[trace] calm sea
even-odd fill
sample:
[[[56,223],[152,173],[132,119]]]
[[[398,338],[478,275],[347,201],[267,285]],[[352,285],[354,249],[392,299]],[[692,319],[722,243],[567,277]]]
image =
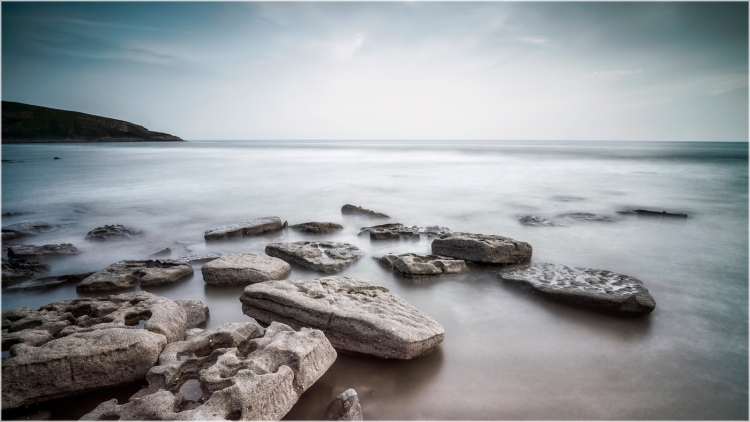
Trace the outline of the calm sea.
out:
[[[303,395],[287,419],[320,419],[329,400],[349,387],[358,391],[366,419],[748,419],[748,145],[723,143],[359,142],[190,142],[176,143],[47,144],[2,146],[2,211],[27,213],[2,219],[2,226],[24,221],[45,221],[61,228],[23,241],[30,244],[73,243],[84,252],[79,256],[50,259],[51,276],[97,270],[119,260],[143,258],[150,249],[169,246],[173,256],[241,251],[261,253],[269,242],[322,238],[351,243],[362,249],[366,256],[338,275],[366,278],[385,286],[445,327],[446,339],[432,354],[409,361],[390,361],[341,355],[327,373]],[[396,278],[373,259],[388,252],[429,253],[431,240],[376,242],[357,234],[360,227],[386,222],[341,215],[340,206],[349,203],[391,215],[390,221],[410,225],[441,225],[457,231],[502,235],[531,243],[534,261],[611,270],[640,278],[658,303],[647,319],[625,319],[563,306],[504,283],[489,269],[417,283]],[[147,288],[151,292],[174,299],[199,299],[211,308],[207,329],[231,321],[249,321],[238,300],[243,288],[206,286],[197,263],[195,276],[172,285]],[[326,236],[303,235],[288,229],[271,235],[204,244],[205,229],[263,216],[277,216],[291,224],[313,221],[338,222],[346,229]],[[37,308],[49,302],[83,296],[71,285],[39,293],[2,293],[2,310],[23,306]],[[54,418],[75,419],[111,396],[127,398],[138,386],[66,400],[51,408]],[[613,218],[615,223],[571,222],[565,227],[529,227],[518,223],[524,214],[550,218],[566,212],[586,212]],[[145,231],[146,237],[129,242],[93,243],[83,239],[89,230],[105,224],[121,224]],[[689,214],[686,220],[651,219],[621,216],[616,211],[640,208]],[[289,279],[311,279],[325,275],[294,268]]]

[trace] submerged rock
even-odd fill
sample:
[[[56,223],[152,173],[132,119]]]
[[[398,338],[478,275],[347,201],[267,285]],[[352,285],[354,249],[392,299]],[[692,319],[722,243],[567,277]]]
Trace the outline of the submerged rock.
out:
[[[186,325],[188,329],[194,328],[206,321],[209,314],[209,308],[200,301],[196,300],[176,300],[175,303],[179,305],[186,313],[187,319]]]
[[[440,236],[433,241],[431,247],[434,254],[482,263],[497,264],[515,264],[529,261],[532,255],[532,248],[530,244],[502,236],[465,233],[453,233]]]
[[[266,246],[265,251],[267,255],[279,258],[291,264],[329,273],[334,273],[339,271],[348,266],[364,255],[359,248],[351,244],[338,242],[318,242],[301,241],[290,243],[273,243]]]
[[[147,252],[147,256],[154,257],[164,256],[168,256],[171,255],[171,248],[167,247],[161,247],[163,248],[158,248],[150,250]]]
[[[186,313],[173,301],[143,291],[106,297],[66,300],[45,305],[37,311],[27,308],[12,309],[2,313],[2,350],[10,350],[10,357],[2,360],[2,409],[8,409],[68,396],[95,389],[120,385],[144,378],[167,343],[183,339],[186,323]],[[133,329],[138,325],[144,329]]]
[[[546,219],[536,216],[528,215],[520,218],[519,221],[521,224],[531,226],[565,226],[558,223],[553,220]]]
[[[43,222],[23,222],[7,226],[2,228],[2,241],[7,241],[46,232],[51,230],[54,228],[51,224]]]
[[[362,208],[361,206],[357,206],[346,204],[341,209],[342,214],[347,215],[362,215],[370,217],[383,218],[390,218],[388,215],[381,213],[376,212],[371,210]]]
[[[81,252],[76,247],[68,243],[63,244],[53,244],[40,246],[30,245],[13,245],[8,247],[8,256],[11,258],[40,256],[45,255],[66,255],[77,254]]]
[[[289,411],[299,398],[335,361],[336,353],[322,331],[302,327],[298,332],[283,324],[273,323],[264,331],[255,322],[240,323],[229,323],[195,335],[186,340],[167,345],[159,358],[159,365],[152,368],[147,377],[149,385],[137,393],[126,403],[119,405],[117,399],[104,402],[91,412],[83,416],[82,420],[279,420]]]
[[[350,388],[346,390],[334,399],[327,407],[322,420],[356,421],[362,421],[363,419],[362,411],[356,391]]]
[[[336,223],[326,222],[308,222],[289,226],[293,229],[297,230],[301,232],[319,234],[329,233],[338,230],[343,229],[342,225]]]
[[[215,253],[211,253],[207,254],[201,254],[187,255],[179,257],[178,260],[190,263],[201,262],[206,262],[214,260],[219,258],[223,255]]]
[[[665,211],[657,212],[659,211],[653,211],[638,209],[634,210],[624,211],[619,211],[616,213],[623,215],[633,215],[641,217],[671,218],[682,219],[687,219],[689,215],[678,213],[669,213]]]
[[[141,286],[158,285],[172,283],[192,274],[194,271],[191,265],[184,261],[170,260],[141,260],[139,261],[121,261],[91,275],[78,284],[76,289],[80,291],[94,291],[120,289],[132,287],[140,281]]]
[[[282,223],[279,217],[263,217],[223,226],[206,231],[204,235],[205,240],[211,240],[224,239],[230,237],[253,235],[260,235],[269,232],[280,230],[288,225],[286,222]]]
[[[522,284],[531,287],[534,291],[554,300],[569,304],[627,315],[638,316],[645,316],[655,309],[655,301],[641,281],[633,277],[619,274],[604,270],[570,267],[563,265],[540,263],[502,270],[498,273],[503,280]]]
[[[36,277],[49,271],[50,269],[49,265],[35,261],[22,258],[16,259],[2,259],[2,283],[8,282],[19,281],[34,277]]]
[[[144,235],[142,231],[129,228],[122,225],[107,225],[95,228],[87,233],[86,239],[103,241],[125,239],[129,240],[135,237]]]
[[[443,327],[430,317],[424,314],[384,287],[365,279],[333,276],[308,281],[278,280],[255,284],[246,287],[240,299],[244,313],[265,324],[269,324],[274,321],[283,323],[295,328],[310,327],[322,330],[335,348],[341,351],[371,355],[383,358],[411,359],[428,353],[444,340],[445,333]]]
[[[371,240],[378,240],[419,239],[425,233],[428,237],[433,236],[438,236],[452,232],[448,228],[436,226],[420,227],[417,226],[407,227],[399,223],[392,223],[367,227],[362,227],[359,236],[368,232]]]
[[[468,269],[464,260],[435,255],[422,255],[411,253],[398,255],[390,254],[378,258],[378,262],[398,275],[409,278],[414,278],[454,273],[461,273],[467,271]]]
[[[579,221],[590,222],[614,222],[616,221],[607,216],[602,216],[590,213],[565,213],[557,216],[557,218],[566,218],[575,220]]]
[[[18,291],[28,291],[43,290],[57,287],[63,284],[72,283],[78,283],[94,273],[82,273],[80,274],[75,274],[40,278],[32,280],[25,281],[19,284],[8,287],[7,291],[11,292]]]
[[[210,261],[203,266],[201,269],[205,283],[216,285],[225,285],[248,284],[284,278],[291,272],[291,267],[288,263],[281,259],[265,255],[261,255],[249,253],[234,253],[225,255],[218,259]]]

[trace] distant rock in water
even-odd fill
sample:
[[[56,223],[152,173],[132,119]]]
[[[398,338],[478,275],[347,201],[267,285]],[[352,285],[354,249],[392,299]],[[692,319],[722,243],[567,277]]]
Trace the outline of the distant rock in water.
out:
[[[431,247],[434,254],[456,258],[475,262],[491,264],[516,264],[530,261],[532,254],[532,248],[530,244],[502,236],[466,233],[451,233],[436,238],[432,243]]]
[[[105,225],[105,226],[96,228],[88,232],[85,239],[94,240],[98,240],[102,241],[122,239],[131,239],[134,237],[143,235],[142,231],[129,228],[122,225]]]
[[[362,215],[371,217],[382,218],[390,218],[388,215],[381,213],[376,212],[371,210],[362,208],[361,206],[357,206],[346,204],[341,209],[342,214],[347,215]]]
[[[378,262],[385,267],[392,270],[395,274],[409,278],[417,278],[433,276],[444,274],[459,273],[466,272],[468,269],[464,260],[435,255],[422,255],[411,253],[398,255],[394,254],[388,254],[382,257],[378,258]]]
[[[356,390],[349,388],[335,398],[327,407],[322,420],[355,421],[362,421],[363,419],[362,411]]]
[[[288,226],[287,222],[282,223],[279,217],[263,217],[219,227],[204,232],[204,240],[217,240],[232,237],[255,235],[260,235],[269,232],[280,230]]]
[[[39,234],[55,229],[51,224],[43,222],[23,222],[10,225],[2,228],[2,241],[6,241]]]
[[[575,220],[579,221],[590,222],[614,222],[616,221],[607,216],[602,216],[590,213],[565,213],[557,216],[557,218],[566,218]]]
[[[290,227],[301,232],[319,234],[329,233],[338,230],[343,229],[343,226],[339,224],[330,222],[309,222],[305,223],[291,225]]]
[[[2,143],[61,142],[117,142],[140,141],[183,141],[178,137],[164,133],[150,131],[144,127],[124,121],[82,113],[37,106],[14,102],[2,101]]]
[[[48,255],[68,255],[81,253],[73,244],[65,243],[67,244],[55,244],[39,246],[31,245],[13,245],[8,247],[8,255],[10,258],[29,257]]]
[[[50,267],[46,264],[35,261],[20,258],[18,259],[2,259],[2,283],[6,282],[19,281],[34,277],[36,277],[49,271]]]
[[[421,234],[425,234],[429,237],[439,236],[451,232],[451,230],[445,227],[434,226],[422,227],[413,226],[407,227],[399,223],[391,223],[367,227],[362,227],[359,236],[368,232],[371,240],[379,240],[420,239]]]
[[[546,219],[540,217],[528,215],[519,219],[519,222],[524,225],[531,226],[565,226],[552,220]]]
[[[82,273],[80,274],[76,274],[57,276],[46,277],[22,282],[22,283],[8,287],[7,291],[11,292],[22,291],[27,291],[44,290],[57,287],[64,284],[71,283],[78,283],[94,273]]]
[[[618,211],[617,213],[621,215],[633,215],[641,217],[671,218],[680,219],[687,219],[689,215],[678,213],[669,213],[665,211],[657,212],[659,211],[653,211],[638,209],[634,210],[626,211]]]
[[[180,256],[178,260],[190,263],[207,262],[220,258],[223,255],[216,253],[210,253],[208,254],[199,254]]]

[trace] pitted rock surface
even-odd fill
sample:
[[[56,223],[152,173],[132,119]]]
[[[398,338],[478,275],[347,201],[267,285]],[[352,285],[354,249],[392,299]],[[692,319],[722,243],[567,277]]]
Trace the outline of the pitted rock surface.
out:
[[[399,223],[386,224],[367,227],[362,227],[359,235],[369,233],[370,240],[379,240],[420,239],[422,233],[430,237],[438,236],[452,232],[451,230],[445,227],[434,226],[422,227],[415,226],[407,227]]]
[[[186,312],[187,320],[187,327],[188,329],[196,327],[206,321],[209,315],[209,308],[200,301],[191,299],[189,300],[176,300],[175,302]]]
[[[655,301],[641,281],[633,277],[615,273],[605,270],[571,267],[560,265],[544,263],[539,263],[503,270],[498,273],[503,280],[524,284],[547,297],[565,303],[627,315],[642,316],[649,314],[655,307]]]
[[[342,214],[347,215],[362,215],[370,217],[383,218],[390,218],[387,214],[380,213],[367,209],[362,208],[364,207],[347,204],[342,206],[341,210]]]
[[[192,274],[194,271],[191,265],[184,261],[170,260],[146,260],[142,261],[121,261],[91,275],[78,284],[76,289],[80,291],[100,291],[134,287],[136,283],[140,282],[141,286],[158,285],[172,283]]]
[[[229,323],[195,335],[186,340],[167,345],[159,358],[158,366],[152,368],[147,377],[149,385],[134,395],[128,402],[121,405],[114,399],[103,403],[86,415],[81,420],[280,420],[298,400],[301,394],[313,384],[335,361],[337,354],[321,331],[307,328],[296,331],[284,324],[273,323],[264,331],[255,322]]]
[[[11,258],[30,257],[46,255],[68,255],[81,253],[73,244],[65,243],[67,244],[53,244],[40,246],[30,245],[13,245],[8,247],[8,256]]]
[[[10,357],[2,360],[2,409],[13,408],[76,394],[94,389],[119,385],[142,379],[154,364],[166,343],[183,339],[186,325],[186,314],[174,301],[145,292],[139,292],[104,297],[66,300],[45,305],[38,310],[27,308],[11,309],[2,313],[2,350],[10,350]],[[133,329],[137,326],[144,329]]]
[[[30,280],[8,287],[7,291],[11,292],[18,291],[26,291],[43,290],[57,287],[63,284],[72,283],[77,283],[94,273],[82,273],[80,274],[75,274],[56,276],[47,277]]]
[[[51,224],[43,222],[23,222],[10,225],[2,228],[2,241],[7,241],[28,236],[30,236],[49,231],[54,228]]]
[[[336,397],[327,407],[322,420],[358,421],[362,421],[363,419],[362,411],[356,391],[350,388],[346,390]]]
[[[265,251],[267,255],[281,259],[291,264],[308,268],[328,273],[334,273],[339,271],[348,266],[364,255],[360,249],[353,245],[347,243],[337,242],[326,242],[318,241],[314,242],[304,241],[289,243],[273,243],[266,246]]]
[[[434,254],[482,263],[497,264],[517,264],[529,261],[532,255],[532,248],[530,244],[502,236],[466,233],[451,233],[436,238],[432,243],[431,247]]]
[[[343,226],[339,224],[330,222],[309,222],[289,226],[293,229],[297,230],[301,232],[319,234],[323,234],[332,232],[338,230],[343,229]]]
[[[371,355],[383,358],[409,359],[426,354],[443,341],[445,334],[443,327],[434,320],[410,305],[384,287],[365,279],[333,276],[307,281],[281,280],[264,282],[246,287],[240,299],[244,313],[267,325],[274,321],[281,322],[295,328],[310,327],[322,330],[337,350]]]
[[[607,216],[602,216],[590,213],[566,213],[557,216],[557,218],[564,218],[571,219],[579,221],[588,222],[614,222],[616,221]]]
[[[225,255],[218,259],[210,261],[204,265],[201,269],[205,283],[216,285],[225,285],[248,284],[284,278],[291,272],[291,266],[284,260],[266,255],[262,255],[250,253],[234,253]]]
[[[392,270],[395,274],[409,278],[416,278],[434,276],[444,274],[459,273],[466,272],[468,269],[464,260],[457,259],[438,255],[422,255],[411,253],[398,255],[394,254],[388,254],[382,257],[378,258],[378,262],[385,267]]]
[[[130,240],[135,237],[142,236],[143,232],[138,230],[129,228],[122,225],[106,225],[104,226],[95,228],[87,233],[86,239],[104,241],[125,239]]]
[[[41,275],[49,271],[50,267],[46,264],[23,258],[17,259],[2,259],[2,281],[3,283],[7,282],[20,281]]]
[[[219,227],[206,231],[204,235],[205,240],[209,240],[224,239],[230,237],[253,235],[260,235],[269,232],[280,230],[287,226],[286,222],[282,223],[279,217],[263,217]]]

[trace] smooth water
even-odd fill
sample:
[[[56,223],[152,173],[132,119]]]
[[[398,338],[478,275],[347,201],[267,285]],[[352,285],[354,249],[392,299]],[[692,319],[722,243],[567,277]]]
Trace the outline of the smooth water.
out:
[[[262,253],[267,242],[320,238],[353,243],[365,251],[365,257],[338,274],[366,278],[384,285],[445,327],[446,339],[432,354],[409,361],[390,361],[339,354],[337,361],[286,416],[290,419],[320,419],[329,401],[349,387],[358,391],[366,419],[748,419],[748,144],[703,143],[279,142],[190,142],[186,143],[133,143],[2,145],[2,175],[2,211],[29,213],[2,219],[3,226],[23,221],[44,221],[62,226],[57,230],[22,240],[30,244],[72,243],[84,251],[80,256],[49,259],[52,276],[98,270],[118,260],[141,258],[152,248],[170,246],[173,258],[195,253],[244,251]],[[640,278],[658,303],[647,319],[620,318],[554,303],[502,282],[488,267],[418,283],[394,277],[372,258],[388,252],[430,252],[430,240],[376,242],[358,234],[358,228],[386,221],[340,215],[340,206],[349,203],[391,215],[390,221],[410,225],[441,225],[457,231],[502,235],[531,243],[534,261],[611,270]],[[238,299],[243,287],[206,286],[197,263],[195,276],[172,285],[146,288],[151,292],[174,299],[199,299],[211,308],[207,329],[231,321],[248,321]],[[289,229],[269,235],[205,244],[202,232],[213,227],[262,216],[277,216],[294,224],[315,220],[342,223],[346,229],[330,235],[308,236]],[[40,293],[2,293],[2,310],[25,306],[37,308],[52,301],[80,297],[73,284]],[[615,223],[569,222],[567,227],[529,227],[518,223],[523,214],[551,218],[566,212],[587,212],[613,217]],[[130,242],[95,243],[84,240],[87,231],[105,224],[122,224],[145,231],[147,236]],[[640,208],[689,214],[687,221],[619,216],[615,211]],[[104,398],[67,400],[74,413],[52,413],[55,418],[81,416]],[[293,268],[290,279],[311,279],[325,274]]]

